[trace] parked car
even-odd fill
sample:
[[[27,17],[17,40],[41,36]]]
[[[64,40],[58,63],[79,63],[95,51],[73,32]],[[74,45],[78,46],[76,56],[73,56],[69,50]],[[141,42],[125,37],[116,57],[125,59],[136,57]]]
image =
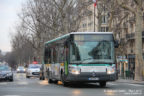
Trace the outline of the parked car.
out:
[[[35,77],[39,77],[41,64],[29,64],[28,68],[26,72],[26,78]]]
[[[13,72],[12,72],[10,67],[6,65],[0,65],[0,80],[6,80],[13,81]]]
[[[26,71],[25,67],[23,66],[19,66],[17,69],[17,73],[25,73]]]

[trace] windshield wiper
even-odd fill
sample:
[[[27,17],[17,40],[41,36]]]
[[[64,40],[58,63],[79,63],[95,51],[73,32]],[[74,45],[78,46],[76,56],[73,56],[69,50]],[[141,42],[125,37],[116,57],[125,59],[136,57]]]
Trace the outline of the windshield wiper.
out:
[[[82,63],[83,63],[88,60],[93,60],[93,58],[85,58],[87,59],[83,59]]]
[[[85,58],[87,59],[83,59],[83,61],[90,60],[94,58]]]

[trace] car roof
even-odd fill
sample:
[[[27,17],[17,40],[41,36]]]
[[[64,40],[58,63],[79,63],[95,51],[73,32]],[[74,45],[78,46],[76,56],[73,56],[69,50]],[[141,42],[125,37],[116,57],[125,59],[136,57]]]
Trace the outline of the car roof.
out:
[[[20,67],[25,67],[23,66],[17,66]]]
[[[29,66],[41,66],[43,64],[29,64]]]

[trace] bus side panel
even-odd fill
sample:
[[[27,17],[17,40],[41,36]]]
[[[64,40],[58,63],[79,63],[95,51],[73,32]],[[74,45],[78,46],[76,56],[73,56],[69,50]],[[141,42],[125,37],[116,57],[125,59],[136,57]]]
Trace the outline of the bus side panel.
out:
[[[45,64],[44,69],[44,74],[47,79],[51,77],[48,76],[48,71],[51,72],[51,66],[50,68],[51,64]]]
[[[60,73],[59,71],[60,75],[60,78],[58,79],[61,79],[61,73],[64,72],[64,63],[60,63]]]
[[[60,63],[55,63],[53,69],[54,70],[53,77],[55,79],[60,80]]]

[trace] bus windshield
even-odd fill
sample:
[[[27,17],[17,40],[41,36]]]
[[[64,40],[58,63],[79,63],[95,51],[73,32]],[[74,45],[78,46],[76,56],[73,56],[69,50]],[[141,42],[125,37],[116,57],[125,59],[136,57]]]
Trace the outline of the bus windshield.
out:
[[[106,40],[103,40],[99,41],[75,41],[75,42],[71,44],[70,49],[71,50],[70,53],[70,63],[114,63],[114,43],[115,42]]]

